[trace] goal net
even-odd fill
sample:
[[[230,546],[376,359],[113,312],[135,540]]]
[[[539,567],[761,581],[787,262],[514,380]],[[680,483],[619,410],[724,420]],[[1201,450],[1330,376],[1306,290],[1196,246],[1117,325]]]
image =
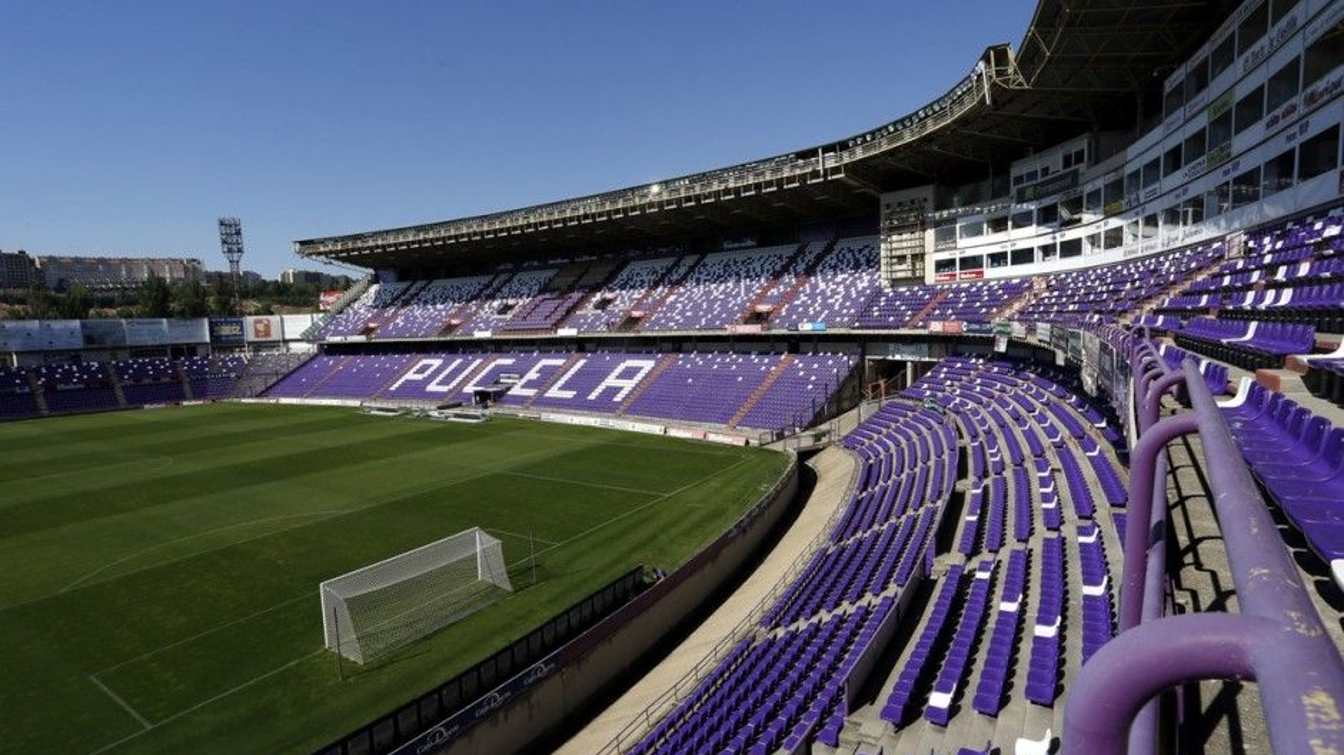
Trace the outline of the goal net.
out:
[[[325,646],[360,664],[420,639],[484,607],[513,589],[507,573],[501,541],[478,528],[473,528],[325,581],[319,587],[323,617]]]

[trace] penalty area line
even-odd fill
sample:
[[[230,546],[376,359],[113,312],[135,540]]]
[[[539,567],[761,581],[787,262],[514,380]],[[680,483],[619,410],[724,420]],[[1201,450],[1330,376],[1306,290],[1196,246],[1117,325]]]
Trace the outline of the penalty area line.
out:
[[[146,733],[174,721],[263,680],[284,671],[321,653],[326,652],[326,648],[321,648],[252,678],[152,724],[145,721],[128,706],[124,706],[144,724],[145,728],[108,744],[89,753],[89,755],[99,755]],[[105,689],[110,696],[113,693]]]
[[[142,731],[147,731],[155,727],[151,723],[128,703],[97,678],[96,674],[90,674],[86,677],[115,703],[129,714],[143,727]]]

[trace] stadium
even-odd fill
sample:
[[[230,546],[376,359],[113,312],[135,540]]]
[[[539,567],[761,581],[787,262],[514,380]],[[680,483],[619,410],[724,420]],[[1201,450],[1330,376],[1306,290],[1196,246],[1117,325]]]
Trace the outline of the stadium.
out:
[[[0,752],[425,754],[922,753],[1344,753],[1344,15],[1344,0],[1040,0],[1019,43],[991,46],[934,100],[869,131],[720,169],[480,216],[295,240],[295,253],[363,273],[322,317],[0,321],[0,637]]]

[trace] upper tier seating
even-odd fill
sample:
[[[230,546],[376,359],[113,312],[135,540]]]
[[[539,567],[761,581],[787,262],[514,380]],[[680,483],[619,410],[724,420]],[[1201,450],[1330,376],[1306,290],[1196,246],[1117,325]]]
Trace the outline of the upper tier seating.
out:
[[[428,337],[438,335],[447,325],[450,317],[462,307],[484,291],[494,277],[489,275],[472,276],[432,280],[422,288],[389,319],[378,330],[378,338]]]
[[[791,300],[784,304],[770,320],[772,326],[787,329],[796,329],[800,323],[825,323],[835,327],[847,326],[857,320],[862,306],[871,297],[879,282],[875,272],[878,268],[878,242],[876,238],[866,237],[839,241],[832,252],[824,256]]]
[[[544,269],[525,270],[515,273],[503,284],[476,304],[459,329],[461,332],[488,331],[501,328],[513,317],[517,310],[525,307],[534,297],[538,296],[557,271],[556,267]]]
[[[680,286],[672,291],[644,325],[645,330],[687,330],[718,329],[741,321],[745,311],[772,278],[798,250],[797,245],[714,253],[705,256]]]
[[[625,320],[631,308],[647,296],[652,288],[671,271],[678,257],[663,257],[654,259],[640,260],[629,263],[605,286],[590,297],[588,301],[573,312],[564,324],[581,332],[598,332],[614,330]]]

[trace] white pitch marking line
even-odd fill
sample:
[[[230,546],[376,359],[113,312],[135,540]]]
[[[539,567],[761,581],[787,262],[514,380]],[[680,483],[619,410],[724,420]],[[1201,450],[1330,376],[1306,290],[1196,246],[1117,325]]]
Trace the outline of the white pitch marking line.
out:
[[[651,495],[663,495],[657,491],[595,482],[548,476],[509,470],[505,470],[499,474],[543,481],[554,482],[636,494]]]
[[[162,725],[169,723],[269,677],[281,672],[318,654],[326,652],[326,648],[323,648],[295,659],[279,667],[252,678],[232,688],[191,706],[156,723],[147,725],[145,729],[122,738],[93,751],[88,755],[98,755],[122,744]],[[629,511],[610,519],[559,543],[556,543],[536,552],[539,554],[578,540],[608,525],[639,512],[688,489],[744,464],[748,460],[744,458],[735,463],[645,503]]]
[[[323,648],[295,659],[281,666],[254,677],[236,686],[191,706],[162,720],[152,724],[147,724],[146,728],[110,743],[98,749],[92,751],[89,755],[98,755],[154,729],[176,720],[194,711],[235,693],[257,682],[286,670],[310,658],[327,651]]]
[[[490,532],[494,532],[522,539],[530,539],[543,544],[552,545],[558,544],[555,541],[549,540],[532,535],[514,532],[507,530],[492,527],[482,528]]]
[[[149,721],[123,699],[104,684],[93,674],[89,674],[87,678],[113,701],[127,712],[140,723],[145,732],[155,727]]]

